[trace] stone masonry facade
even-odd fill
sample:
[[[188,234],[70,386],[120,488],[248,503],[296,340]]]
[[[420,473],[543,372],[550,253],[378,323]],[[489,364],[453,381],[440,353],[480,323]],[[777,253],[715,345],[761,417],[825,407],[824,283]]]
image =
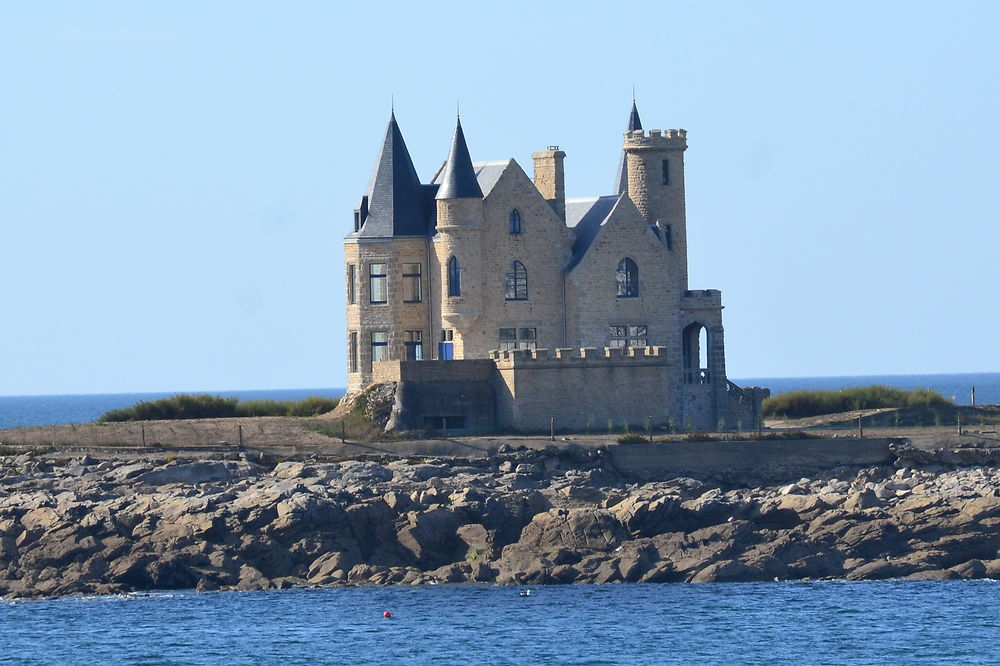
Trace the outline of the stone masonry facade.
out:
[[[529,431],[544,429],[557,414],[564,429],[605,428],[609,419],[635,426],[651,421],[684,429],[710,429],[723,425],[753,427],[759,417],[760,391],[744,391],[726,378],[721,292],[688,289],[684,167],[686,130],[643,130],[633,104],[613,195],[574,199],[565,197],[565,152],[553,145],[533,154],[533,174],[530,178],[516,161],[473,162],[459,122],[448,158],[428,184],[418,178],[393,114],[368,189],[355,210],[353,231],[345,238],[348,366],[348,391],[360,390],[376,381],[376,369],[387,362],[412,363],[438,361],[435,382],[420,381],[421,390],[446,390],[442,374],[460,376],[463,359],[491,359],[497,369],[488,388],[475,389],[481,399],[492,391],[494,411],[487,420],[467,414],[425,414],[430,425],[449,416],[473,430],[496,428]],[[440,411],[448,402],[420,401]],[[419,410],[407,412],[410,425],[420,419]]]

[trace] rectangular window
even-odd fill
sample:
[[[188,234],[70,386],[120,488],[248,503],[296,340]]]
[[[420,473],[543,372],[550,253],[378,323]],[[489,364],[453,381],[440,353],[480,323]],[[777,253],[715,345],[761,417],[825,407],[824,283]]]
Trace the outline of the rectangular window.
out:
[[[388,336],[386,331],[373,331],[371,334],[371,343],[372,361],[375,362],[389,360],[388,355]]]
[[[672,226],[668,224],[665,227],[665,234],[666,246],[668,250],[672,250],[673,248],[672,230]]]
[[[611,325],[609,331],[609,342],[608,346],[613,348],[630,347],[644,347],[648,346],[647,325]]]
[[[662,162],[662,185],[668,186],[671,184],[670,177],[670,160],[665,158]]]
[[[422,331],[404,331],[405,356],[406,360],[423,360]]]
[[[499,350],[528,349],[537,349],[537,329],[533,328],[499,328]]]
[[[347,268],[348,303],[352,305],[356,303],[356,264],[349,264]]]
[[[370,302],[373,304],[383,304],[387,302],[387,283],[386,264],[378,263],[369,264],[370,288]]]
[[[358,332],[352,331],[349,335],[349,372],[354,373],[358,372]]]
[[[418,303],[422,301],[421,270],[421,263],[408,263],[403,265],[403,299],[405,303]]]
[[[449,342],[453,341],[453,329],[443,329],[441,332],[441,342]]]

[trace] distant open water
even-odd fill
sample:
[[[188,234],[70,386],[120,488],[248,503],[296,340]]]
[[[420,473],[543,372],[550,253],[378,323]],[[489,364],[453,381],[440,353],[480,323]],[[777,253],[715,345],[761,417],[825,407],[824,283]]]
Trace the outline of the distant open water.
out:
[[[75,663],[178,664],[426,664],[431,663],[544,664],[991,664],[1000,659],[1000,623],[996,611],[1000,596],[1000,583],[989,581],[909,582],[882,581],[863,583],[838,582],[733,584],[642,584],[535,587],[527,598],[511,587],[471,586],[375,587],[205,594],[190,592],[61,599],[16,603],[0,602],[0,663],[70,664]]]
[[[742,386],[761,386],[771,388],[773,394],[802,389],[836,389],[873,384],[884,384],[906,389],[930,388],[963,405],[970,404],[971,387],[975,386],[977,404],[1000,404],[1000,373],[972,373],[961,374],[778,378],[746,378],[732,380]],[[0,429],[10,428],[92,422],[108,410],[135,405],[140,400],[149,401],[170,396],[177,392],[78,395],[0,396]],[[264,390],[209,392],[249,400],[257,399],[298,400],[311,396],[340,397],[346,392],[341,387],[315,389]]]

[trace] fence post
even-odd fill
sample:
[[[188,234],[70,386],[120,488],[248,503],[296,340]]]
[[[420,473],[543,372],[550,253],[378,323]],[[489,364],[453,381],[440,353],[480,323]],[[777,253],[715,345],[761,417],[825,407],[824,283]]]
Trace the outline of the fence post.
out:
[[[244,445],[243,432],[242,428],[242,424],[238,424],[238,433],[239,449],[243,449]]]
[[[862,420],[863,416],[859,415],[858,420],[858,434],[859,438],[863,438],[863,425]]]
[[[647,415],[647,430],[648,440],[651,444],[653,440],[652,433],[652,417]]]
[[[141,443],[143,448],[147,447],[146,446],[146,439],[145,435],[144,424],[140,424],[141,436]]]
[[[958,434],[961,435],[963,434],[962,424],[961,417],[961,413],[957,411],[957,420]]]
[[[341,421],[341,442],[344,443],[346,442],[346,425],[344,421]]]
[[[53,449],[56,448],[56,426],[53,424],[51,427],[51,444]]]
[[[555,441],[554,432],[554,417],[550,417],[550,441]]]

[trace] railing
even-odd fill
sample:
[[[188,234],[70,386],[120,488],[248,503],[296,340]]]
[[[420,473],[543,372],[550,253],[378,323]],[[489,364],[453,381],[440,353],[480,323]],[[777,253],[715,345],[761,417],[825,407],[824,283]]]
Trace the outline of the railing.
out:
[[[711,383],[710,369],[704,368],[699,369],[689,369],[684,371],[684,382],[687,384],[691,384],[706,385]]]
[[[752,411],[756,411],[756,406],[755,401],[750,392],[745,390],[727,379],[726,382],[726,386],[727,394],[733,397],[743,405]]]

